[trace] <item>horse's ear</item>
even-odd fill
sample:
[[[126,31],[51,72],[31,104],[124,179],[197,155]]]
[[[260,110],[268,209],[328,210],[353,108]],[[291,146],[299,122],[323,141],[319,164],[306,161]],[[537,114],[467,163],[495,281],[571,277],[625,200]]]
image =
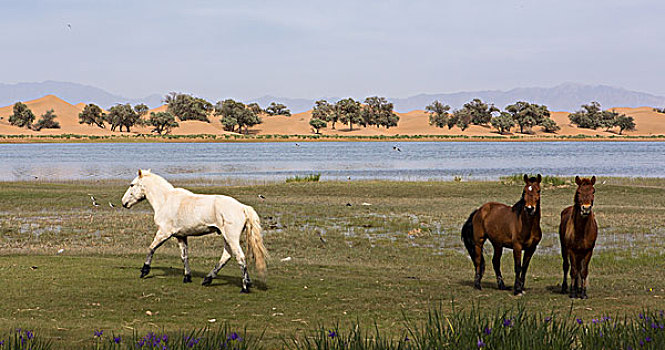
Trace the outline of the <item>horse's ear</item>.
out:
[[[530,183],[529,182],[529,178],[527,174],[524,174],[523,179],[526,184]]]
[[[591,184],[594,185],[595,185],[596,181],[596,179],[595,175],[593,176],[592,176],[591,180]]]
[[[578,186],[581,185],[582,181],[580,177],[578,176],[575,177],[575,182]]]
[[[143,177],[143,172],[140,168],[138,171],[138,177],[141,178]]]
[[[541,183],[542,179],[542,178],[541,174],[537,174],[537,182],[540,183]]]

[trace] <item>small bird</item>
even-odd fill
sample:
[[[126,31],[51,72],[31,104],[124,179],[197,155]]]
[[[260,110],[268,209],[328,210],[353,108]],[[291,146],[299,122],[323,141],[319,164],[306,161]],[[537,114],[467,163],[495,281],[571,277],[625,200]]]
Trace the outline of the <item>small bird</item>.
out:
[[[93,206],[98,207],[99,205],[96,201],[93,195],[89,194],[88,195],[90,196],[92,203]]]
[[[108,203],[111,208],[115,208],[115,206],[112,202],[108,202]]]
[[[348,176],[347,179],[347,181],[351,181],[351,176]]]
[[[397,146],[393,146],[393,150],[397,150],[395,151],[401,152],[401,149]]]
[[[260,194],[259,193],[258,198],[262,199],[260,200],[265,200],[266,198],[264,195]]]
[[[64,252],[64,248],[63,250],[62,248],[58,250],[57,253],[58,254],[62,254]]]
[[[71,32],[72,28],[71,23],[70,25],[68,22],[67,27]]]
[[[320,232],[317,231],[318,237],[319,235],[320,240],[323,244],[327,244],[327,241]]]
[[[297,147],[299,147],[301,146],[297,143],[295,143],[296,148]]]
[[[346,203],[347,208],[348,207],[351,207],[353,205],[350,203]]]

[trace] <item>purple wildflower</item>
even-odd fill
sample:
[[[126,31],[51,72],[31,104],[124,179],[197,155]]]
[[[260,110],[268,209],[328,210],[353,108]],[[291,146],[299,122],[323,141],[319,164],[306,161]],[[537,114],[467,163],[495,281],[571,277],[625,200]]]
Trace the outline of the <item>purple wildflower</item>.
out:
[[[579,318],[577,318],[576,321],[579,325],[582,325],[583,324],[583,320]]]
[[[480,348],[485,347],[486,345],[482,339],[479,339],[477,342],[477,347]]]
[[[114,335],[113,340],[115,344],[117,344],[121,343],[121,336],[120,336],[115,337]]]
[[[187,346],[190,348],[194,347],[195,345],[199,343],[200,338],[195,338],[197,339],[192,339],[188,342]]]
[[[509,319],[504,319],[503,322],[503,326],[506,327],[511,327],[513,326],[512,319],[508,318]]]
[[[332,330],[328,331],[328,337],[333,338],[337,337],[337,335],[336,331]]]
[[[98,330],[100,331],[94,331],[94,337],[99,338],[100,336],[101,338],[103,334],[103,330]]]
[[[407,341],[411,341],[410,340],[407,334],[404,339],[404,341],[409,342]]]
[[[658,327],[658,325],[654,322],[652,322],[651,327],[653,329],[657,329]]]
[[[639,342],[640,346],[644,346],[644,341],[640,340]]]
[[[25,333],[27,340],[30,340],[34,338],[34,335],[32,331],[26,330]]]
[[[161,339],[164,343],[168,342],[168,338],[169,339],[167,334],[164,334]]]
[[[596,318],[592,319],[592,322],[594,325],[598,323],[598,319],[594,319]]]
[[[552,317],[549,316],[545,318],[545,322],[548,323],[552,320]]]
[[[665,310],[660,310],[659,313],[660,317],[664,317],[665,313]]]
[[[608,321],[612,319],[608,316],[604,316],[600,319],[603,321]]]
[[[145,339],[140,339],[137,343],[137,347],[143,347],[145,343]]]
[[[232,332],[227,338],[227,340],[240,341],[244,340],[235,332]]]
[[[640,319],[644,319],[644,314],[640,313],[639,316]]]
[[[491,328],[487,327],[486,327],[483,332],[484,334],[489,335],[491,334],[492,330]]]
[[[4,344],[4,340],[0,340],[0,346],[3,346]]]
[[[652,337],[651,339],[648,335],[645,339],[645,343],[646,341],[647,343],[652,341]]]
[[[601,331],[599,331],[599,336],[602,337],[603,337],[603,332]]]

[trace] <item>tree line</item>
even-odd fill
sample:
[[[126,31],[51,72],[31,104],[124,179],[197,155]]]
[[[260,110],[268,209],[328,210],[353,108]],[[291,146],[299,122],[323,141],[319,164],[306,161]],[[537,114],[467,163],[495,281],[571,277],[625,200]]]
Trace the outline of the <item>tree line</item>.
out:
[[[105,128],[109,125],[111,131],[130,131],[133,126],[152,127],[151,132],[159,134],[167,134],[179,126],[178,121],[195,120],[210,123],[210,117],[217,117],[226,131],[248,134],[250,128],[263,122],[261,116],[291,115],[290,110],[284,104],[273,102],[265,109],[261,108],[258,103],[245,104],[231,99],[219,101],[214,105],[204,99],[187,94],[172,92],[163,97],[168,109],[163,112],[151,112],[148,117],[149,108],[144,104],[119,104],[112,107],[106,112],[94,104],[87,104],[79,115],[79,123]],[[429,124],[441,128],[447,127],[451,129],[457,127],[464,132],[470,125],[483,125],[493,127],[501,134],[508,134],[514,127],[519,127],[520,133],[532,135],[534,127],[541,126],[544,132],[553,133],[561,129],[551,117],[547,106],[522,101],[506,106],[503,111],[498,108],[479,99],[473,99],[458,109],[451,111],[451,107],[437,100],[426,106],[425,109],[429,115]],[[397,126],[400,118],[394,111],[394,105],[384,97],[372,96],[364,99],[362,103],[349,97],[332,103],[322,99],[315,102],[309,123],[315,133],[330,125],[334,130],[337,124],[347,125],[351,131],[355,127],[368,127],[372,126],[389,128]],[[634,118],[614,111],[604,111],[598,102],[581,105],[581,109],[569,115],[570,122],[578,127],[591,129],[604,128],[606,132],[615,127],[619,128],[619,134],[626,130],[635,130]],[[35,130],[60,127],[53,109],[45,112],[35,124],[35,115],[24,103],[17,102],[9,119],[10,124]],[[654,108],[660,113],[665,111]]]

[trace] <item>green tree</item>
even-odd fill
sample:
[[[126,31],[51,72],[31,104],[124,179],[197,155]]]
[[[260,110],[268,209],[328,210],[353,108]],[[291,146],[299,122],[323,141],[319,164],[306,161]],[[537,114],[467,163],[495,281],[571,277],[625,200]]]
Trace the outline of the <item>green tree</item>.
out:
[[[278,115],[291,116],[290,110],[284,105],[280,103],[272,102],[266,109],[265,111],[268,115],[273,116]]]
[[[520,133],[532,133],[532,127],[543,124],[542,123],[550,117],[550,112],[547,107],[548,106],[535,104],[522,101],[519,101],[514,104],[506,106],[506,110],[511,114],[513,119],[520,128]]]
[[[8,122],[12,125],[20,127],[27,127],[29,130],[35,118],[35,116],[31,110],[26,105],[21,102],[16,102],[13,107],[13,114],[9,118]]]
[[[429,124],[437,127],[442,128],[447,125],[451,128],[454,123],[450,126],[449,121],[451,116],[449,112],[451,108],[449,105],[445,105],[439,101],[435,100],[429,105],[425,107],[426,110],[429,114]]]
[[[653,111],[660,113],[661,113],[665,114],[665,107],[663,108],[653,108]]]
[[[469,110],[462,108],[454,111],[448,121],[448,125],[450,130],[454,126],[458,126],[462,131],[466,130],[470,124],[471,118],[471,114]]]
[[[353,124],[362,124],[361,109],[360,102],[356,101],[351,98],[347,98],[339,101],[335,104],[335,112],[337,115],[337,120],[342,123],[349,125],[350,130],[353,130]]]
[[[318,134],[320,133],[320,129],[325,128],[327,127],[327,123],[323,120],[318,118],[314,118],[314,117],[310,119],[309,124],[315,129],[315,133]]]
[[[54,112],[54,109],[50,109],[44,113],[38,121],[32,128],[37,131],[44,129],[60,129],[60,123],[54,120],[57,116]]]
[[[159,135],[166,134],[170,133],[172,129],[178,127],[179,125],[175,118],[175,116],[169,112],[156,112],[158,113],[151,112],[150,117],[147,121],[146,124],[153,127],[152,132],[158,133]]]
[[[101,108],[96,105],[91,103],[86,105],[83,110],[79,115],[79,124],[85,124],[90,125],[94,124],[101,128],[105,128],[104,121],[104,114]]]
[[[634,122],[634,118],[630,116],[626,116],[625,114],[620,114],[616,116],[616,118],[615,125],[619,127],[620,128],[619,135],[623,134],[624,129],[630,131],[635,130],[636,125]]]
[[[218,102],[215,107],[215,115],[223,117],[219,120],[227,131],[235,131],[235,127],[238,126],[238,132],[242,132],[242,128],[245,127],[245,134],[249,134],[249,127],[262,123],[261,118],[248,108],[243,103],[235,101],[231,99],[226,99],[228,100]]]
[[[329,103],[325,100],[319,100],[315,102],[315,105],[312,110],[312,119],[319,119],[326,122],[330,122],[333,130],[335,129],[335,124],[338,120],[338,116],[335,110],[335,106]]]
[[[111,131],[115,131],[115,129],[119,127],[119,131],[122,132],[123,125],[127,130],[125,131],[130,132],[131,127],[140,122],[140,117],[135,111],[130,104],[120,104],[110,108],[109,112],[106,116],[106,120],[111,126]]]
[[[258,103],[251,103],[247,105],[247,108],[257,115],[257,116],[265,112],[260,106]]]
[[[398,125],[399,117],[393,112],[393,104],[387,101],[388,100],[384,97],[375,96],[366,98],[364,101],[365,105],[361,107],[361,120],[360,125],[365,126],[376,125],[377,127],[384,126],[387,128]]]
[[[489,124],[492,118],[494,112],[499,112],[499,109],[492,104],[488,105],[481,100],[476,98],[469,102],[463,105],[462,110],[465,110],[470,116],[470,123],[476,125],[482,125]]]
[[[601,122],[603,115],[601,107],[599,103],[594,101],[586,105],[582,105],[582,109],[574,113],[571,113],[569,116],[571,123],[576,125],[581,128],[597,129],[597,128],[602,126]]]
[[[209,123],[208,115],[213,111],[213,105],[204,99],[185,94],[172,92],[165,96],[164,102],[168,105],[168,111],[182,121],[191,120],[195,120],[207,122]]]
[[[544,132],[550,133],[554,133],[559,130],[560,130],[560,128],[554,120],[550,118],[545,118],[540,124],[543,128]]]
[[[510,129],[515,126],[515,122],[513,119],[511,114],[507,112],[501,112],[500,116],[493,117],[490,124],[498,130],[500,134],[506,134],[510,133]]]

